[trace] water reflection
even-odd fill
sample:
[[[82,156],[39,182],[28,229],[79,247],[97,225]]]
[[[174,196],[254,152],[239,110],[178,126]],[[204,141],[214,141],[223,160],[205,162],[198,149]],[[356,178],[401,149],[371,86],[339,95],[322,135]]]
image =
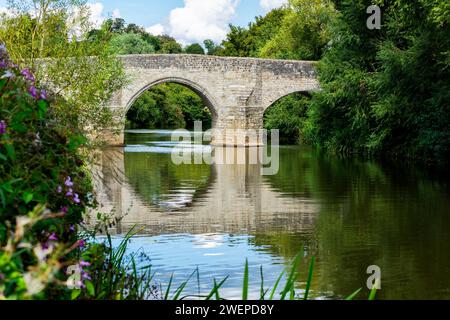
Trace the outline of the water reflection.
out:
[[[298,285],[305,281],[308,259],[314,255],[317,260],[312,290],[315,297],[341,297],[365,285],[367,279],[366,268],[370,265],[379,265],[382,270],[382,288],[379,297],[389,299],[413,299],[450,298],[450,192],[447,175],[430,176],[415,168],[327,156],[306,148],[298,147],[283,147],[280,151],[280,172],[274,176],[260,176],[260,165],[174,165],[170,160],[170,151],[173,145],[169,140],[170,131],[138,131],[127,134],[127,148],[104,150],[97,167],[97,188],[104,210],[113,210],[124,217],[113,231],[120,236],[136,224],[144,227],[141,236],[133,241],[130,250],[141,248],[147,252],[163,277],[175,270],[182,282],[198,265],[205,277],[204,285],[212,283],[212,278],[231,276],[226,288],[230,297],[239,297],[238,289],[242,281],[243,264],[247,256],[254,271],[252,282],[254,295],[259,291],[259,265],[265,265],[267,284],[273,283],[284,265],[300,251],[305,257]],[[208,151],[209,146],[195,146],[196,150]]]

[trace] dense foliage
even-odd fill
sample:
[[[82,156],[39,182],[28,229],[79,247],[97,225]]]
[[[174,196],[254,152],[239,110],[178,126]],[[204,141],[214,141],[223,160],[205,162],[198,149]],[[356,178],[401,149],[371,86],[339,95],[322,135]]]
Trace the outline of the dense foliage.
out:
[[[154,87],[144,93],[137,99],[128,112],[127,117],[127,127],[135,129],[138,128],[146,128],[153,129],[157,128],[170,129],[186,128],[193,129],[195,121],[203,121],[203,128],[207,129],[211,127],[211,114],[201,98],[194,92],[181,85],[169,83],[171,84],[162,84]]]
[[[323,91],[315,96],[312,102],[304,132],[305,137],[314,145],[341,152],[356,152],[396,156],[404,156],[424,160],[448,160],[450,155],[450,48],[449,27],[450,7],[447,0],[395,1],[378,1],[383,13],[381,30],[369,30],[366,25],[367,16],[366,9],[372,1],[344,1],[335,1],[340,16],[333,25],[331,47],[325,54],[320,64],[320,78]]]
[[[44,294],[44,290],[50,284],[56,285],[56,280],[61,277],[62,264],[70,258],[71,252],[78,247],[76,231],[86,207],[93,206],[89,176],[86,172],[79,148],[87,141],[74,127],[68,127],[60,123],[56,118],[45,91],[36,88],[34,77],[28,69],[20,69],[8,59],[4,46],[0,46],[0,298],[36,298]]]
[[[450,53],[449,26],[450,7],[447,0],[393,1],[375,1],[382,10],[382,30],[372,30],[367,27],[367,9],[374,1],[321,0],[290,0],[287,7],[274,10],[264,17],[259,17],[246,28],[232,26],[226,40],[219,46],[208,41],[208,53],[220,55],[245,56],[270,58],[319,60],[319,76],[323,91],[313,95],[310,103],[304,104],[304,100],[298,101],[295,95],[276,102],[267,112],[265,126],[269,129],[280,129],[285,142],[302,141],[334,152],[398,156],[430,161],[441,161],[450,159],[450,113],[449,109],[450,93]]]
[[[23,0],[13,0],[8,2],[9,8],[12,14],[0,16],[0,39],[7,47],[12,60],[19,64],[23,68],[27,67],[34,71],[37,84],[53,91],[56,95],[65,97],[54,102],[54,112],[61,122],[69,126],[74,126],[90,136],[92,141],[101,136],[103,130],[113,127],[114,115],[103,105],[113,93],[124,84],[125,78],[121,64],[109,51],[109,43],[110,35],[105,32],[95,39],[87,39],[87,31],[92,29],[85,1],[75,0],[62,1],[58,0],[45,0],[41,1]]]
[[[300,134],[303,130],[303,126],[306,120],[309,106],[311,102],[310,97],[299,93],[295,93],[283,98],[273,104],[266,112],[264,118],[264,125],[265,129],[270,130],[276,129],[279,130],[280,138],[280,143],[285,144],[296,144],[302,141]]]

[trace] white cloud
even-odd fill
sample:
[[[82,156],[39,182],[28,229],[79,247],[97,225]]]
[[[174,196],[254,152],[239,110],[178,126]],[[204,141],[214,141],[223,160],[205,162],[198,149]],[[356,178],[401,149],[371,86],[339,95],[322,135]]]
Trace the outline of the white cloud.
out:
[[[201,42],[206,39],[211,39],[214,41],[219,42],[225,38],[228,31],[228,25],[234,16],[240,0],[184,0],[184,7],[173,9],[170,14],[169,19],[169,34],[182,43]]]
[[[119,9],[114,9],[112,13],[112,17],[115,18],[121,18],[121,14]]]
[[[98,28],[104,21],[106,19],[103,14],[104,6],[102,3],[97,2],[95,3],[87,3],[86,5],[88,9],[90,12],[90,16],[89,20],[91,24]]]
[[[260,0],[260,6],[267,11],[269,11],[275,8],[278,8],[288,3],[288,0]]]
[[[156,24],[154,25],[149,27],[145,29],[146,31],[147,32],[155,36],[161,35],[164,34],[165,30],[165,27],[161,24]]]
[[[96,3],[88,3],[86,4],[87,8],[90,12],[90,17],[89,21],[94,27],[99,28],[106,19],[110,17],[115,18],[121,18],[121,14],[119,9],[115,9],[110,13],[105,13],[104,10],[104,6],[103,4],[99,2],[94,2]]]

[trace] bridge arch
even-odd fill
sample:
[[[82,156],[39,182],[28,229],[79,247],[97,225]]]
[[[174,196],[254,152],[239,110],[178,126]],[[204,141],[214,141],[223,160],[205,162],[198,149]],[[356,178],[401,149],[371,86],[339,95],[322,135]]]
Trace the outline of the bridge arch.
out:
[[[262,109],[264,113],[272,106],[279,101],[291,95],[296,93],[301,94],[305,96],[311,96],[312,92],[313,92],[318,90],[306,90],[303,88],[292,88],[294,89],[289,89],[282,92],[278,92],[267,95],[269,96],[263,101],[262,108]]]
[[[131,96],[125,107],[125,115],[126,115],[136,100],[145,92],[155,86],[165,83],[174,83],[182,85],[190,89],[198,95],[209,109],[212,115],[213,123],[218,113],[218,105],[214,98],[207,90],[197,83],[188,79],[179,77],[167,77],[158,79],[146,84],[134,93]]]

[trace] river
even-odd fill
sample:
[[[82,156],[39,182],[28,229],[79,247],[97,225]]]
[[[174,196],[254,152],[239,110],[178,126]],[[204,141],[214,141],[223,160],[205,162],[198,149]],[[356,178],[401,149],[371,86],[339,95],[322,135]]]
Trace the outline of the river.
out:
[[[441,172],[429,172],[404,163],[397,164],[334,156],[301,146],[284,146],[280,148],[280,171],[274,176],[261,176],[261,166],[252,164],[216,165],[175,165],[170,158],[175,144],[170,141],[171,132],[160,130],[139,130],[126,133],[126,148],[104,149],[95,168],[96,188],[103,212],[111,212],[122,219],[110,229],[116,244],[135,225],[140,231],[130,242],[128,251],[144,253],[149,259],[158,281],[166,286],[173,272],[175,288],[187,279],[198,266],[200,273],[200,290],[195,277],[185,294],[203,294],[211,289],[214,278],[218,281],[229,275],[221,292],[222,298],[240,299],[245,260],[248,259],[250,271],[250,297],[260,297],[260,267],[263,267],[265,288],[273,285],[279,275],[297,254],[301,254],[300,275],[297,280],[298,294],[304,289],[309,262],[313,256],[316,260],[310,296],[316,299],[341,299],[361,288],[365,288],[368,277],[367,268],[374,265],[381,269],[381,289],[378,294],[379,299],[450,299],[450,189],[448,175]],[[359,298],[367,298],[369,289],[364,289]],[[194,148],[208,151],[209,146],[198,145]]]

